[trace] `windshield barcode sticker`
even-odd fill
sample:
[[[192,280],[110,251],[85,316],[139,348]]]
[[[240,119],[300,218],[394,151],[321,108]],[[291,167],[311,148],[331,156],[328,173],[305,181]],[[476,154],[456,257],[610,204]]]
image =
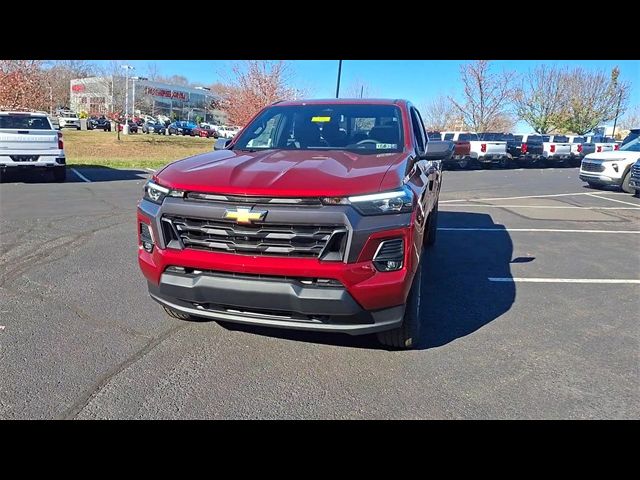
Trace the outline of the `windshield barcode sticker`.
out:
[[[376,149],[395,149],[397,148],[397,144],[378,143],[376,145]]]

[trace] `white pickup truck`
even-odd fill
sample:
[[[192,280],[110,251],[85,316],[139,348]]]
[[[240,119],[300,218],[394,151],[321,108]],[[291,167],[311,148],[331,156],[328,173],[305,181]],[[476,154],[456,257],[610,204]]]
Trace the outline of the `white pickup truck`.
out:
[[[634,193],[635,187],[630,185],[631,179],[631,169],[634,163],[640,159],[640,138],[636,138],[623,146],[618,150],[588,154],[582,161],[580,171],[579,178],[587,183],[593,188],[598,188],[602,186],[615,186],[620,187],[625,193]]]
[[[614,139],[608,137],[604,137],[600,135],[592,135],[588,136],[585,136],[585,142],[583,145],[583,156],[591,153],[599,153],[618,150],[619,146]]]
[[[4,176],[5,173],[19,169],[44,169],[52,171],[54,179],[59,182],[64,182],[66,178],[66,159],[63,144],[62,133],[54,129],[47,115],[42,113],[0,111],[0,176]]]
[[[460,140],[465,140],[470,142],[470,158],[473,163],[479,164],[482,168],[486,168],[491,165],[497,165],[503,168],[507,166],[509,159],[507,152],[507,141],[481,140],[477,133],[471,132],[441,132],[442,140],[444,140],[456,142]]]
[[[572,147],[568,137],[564,135],[543,135],[543,156],[547,164],[565,163],[569,163],[573,160]]]

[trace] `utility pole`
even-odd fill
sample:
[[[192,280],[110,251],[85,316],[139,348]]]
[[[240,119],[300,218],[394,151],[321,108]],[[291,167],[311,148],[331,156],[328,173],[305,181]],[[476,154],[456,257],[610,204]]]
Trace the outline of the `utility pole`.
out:
[[[360,98],[363,98],[363,91],[364,85],[361,86]]]
[[[339,60],[339,64],[337,80],[336,94],[336,98],[339,98],[339,94],[340,84],[341,74],[342,60]]]

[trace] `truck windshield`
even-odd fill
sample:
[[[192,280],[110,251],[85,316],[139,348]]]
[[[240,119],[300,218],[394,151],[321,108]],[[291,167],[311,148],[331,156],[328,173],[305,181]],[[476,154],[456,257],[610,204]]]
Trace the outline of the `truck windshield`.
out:
[[[0,115],[0,129],[25,129],[46,130],[50,130],[51,126],[47,118],[41,116],[19,115]]]
[[[232,148],[242,150],[258,150],[273,149],[296,150],[354,150],[360,153],[376,153],[401,151],[403,146],[400,108],[393,105],[339,104],[331,105],[319,105],[274,106],[266,109],[258,117],[239,133],[238,139]]]

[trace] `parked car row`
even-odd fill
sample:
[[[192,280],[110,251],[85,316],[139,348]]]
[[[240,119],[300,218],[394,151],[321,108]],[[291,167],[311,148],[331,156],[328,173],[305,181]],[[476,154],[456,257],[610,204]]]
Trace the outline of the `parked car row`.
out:
[[[529,134],[516,134],[501,132],[440,132],[432,131],[427,133],[430,140],[438,140],[451,141],[455,144],[454,155],[444,164],[445,168],[457,168],[464,169],[476,167],[485,168],[494,167],[505,168],[535,166],[544,166],[565,165],[577,167],[586,154],[619,150],[620,145],[612,139],[599,136],[580,136]]]

